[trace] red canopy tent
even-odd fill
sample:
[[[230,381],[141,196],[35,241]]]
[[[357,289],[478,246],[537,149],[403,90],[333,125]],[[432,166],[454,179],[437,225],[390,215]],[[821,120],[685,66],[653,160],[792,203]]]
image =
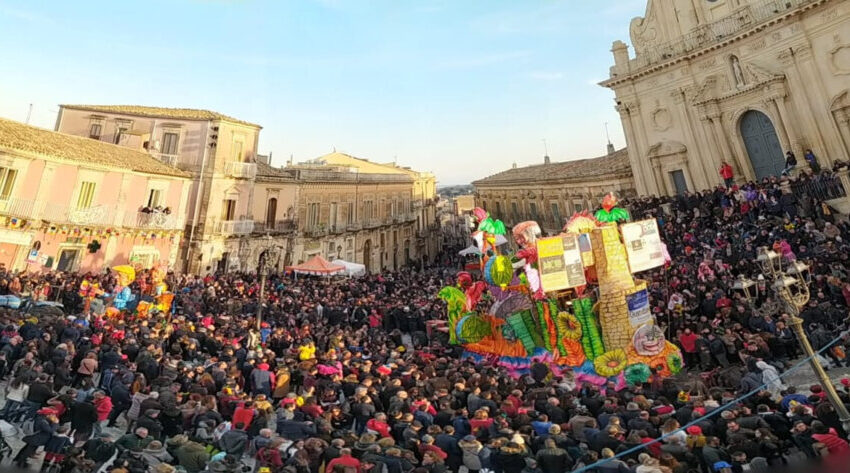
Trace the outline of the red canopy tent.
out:
[[[319,255],[317,255],[307,261],[298,265],[290,266],[285,268],[287,272],[291,271],[297,274],[322,275],[330,275],[339,273],[344,271],[345,267],[341,265],[336,265],[329,262]]]

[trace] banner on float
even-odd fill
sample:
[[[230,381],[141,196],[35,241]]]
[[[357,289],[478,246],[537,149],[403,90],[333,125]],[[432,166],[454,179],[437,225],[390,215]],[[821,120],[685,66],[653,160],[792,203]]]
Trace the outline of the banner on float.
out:
[[[621,232],[626,248],[631,272],[635,273],[662,266],[665,262],[663,249],[656,220],[651,219],[641,221],[628,223],[621,226]]]
[[[626,295],[626,299],[630,324],[634,328],[639,327],[651,321],[652,317],[647,289],[642,289]]]
[[[556,237],[546,238],[537,240],[538,263],[541,285],[545,293],[576,287],[586,284],[582,262],[582,254],[575,234],[567,234]]]

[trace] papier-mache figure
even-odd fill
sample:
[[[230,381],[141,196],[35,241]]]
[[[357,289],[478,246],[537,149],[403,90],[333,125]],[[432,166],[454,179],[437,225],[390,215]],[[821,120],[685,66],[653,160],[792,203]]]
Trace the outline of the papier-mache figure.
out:
[[[491,218],[489,213],[480,207],[473,208],[473,214],[479,223],[476,232],[473,233],[473,239],[479,244],[479,248],[483,255],[487,255],[488,250],[496,251],[496,235],[503,235],[507,232],[504,223],[500,220]]]
[[[117,284],[114,289],[112,295],[112,308],[119,312],[127,309],[127,305],[135,299],[129,287],[135,279],[135,270],[132,266],[126,265],[122,265],[111,268],[116,272],[117,280]],[[115,312],[109,310],[106,312]]]
[[[92,302],[98,297],[104,294],[104,292],[97,281],[91,279],[88,277],[84,277],[80,285],[78,293],[83,300],[84,304],[84,312],[88,312],[92,307]]]
[[[514,226],[512,232],[514,240],[521,249],[515,254],[518,259],[513,265],[514,269],[523,268],[527,278],[529,286],[536,299],[542,299],[544,296],[537,267],[538,256],[536,243],[538,238],[542,232],[536,221],[523,221]]]
[[[153,294],[156,302],[155,307],[158,310],[164,313],[170,311],[174,295],[168,291],[168,287],[164,280],[166,275],[166,271],[162,267],[157,264],[151,270],[151,279],[153,282]]]

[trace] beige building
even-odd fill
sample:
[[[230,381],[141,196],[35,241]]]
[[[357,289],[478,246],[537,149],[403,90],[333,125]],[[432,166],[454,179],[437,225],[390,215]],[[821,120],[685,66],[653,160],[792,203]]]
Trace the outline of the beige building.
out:
[[[627,44],[616,40],[613,45],[614,65],[610,70],[610,78],[600,84],[615,91],[637,189],[640,194],[665,194],[709,188],[722,182],[718,171],[724,160],[734,167],[736,179],[756,179],[781,173],[784,167],[784,152],[793,150],[802,168],[804,149],[813,149],[823,167],[850,156],[850,0],[648,0],[645,17],[632,19],[630,33],[634,55],[630,57]]]
[[[609,154],[596,158],[551,163],[546,157],[543,164],[513,168],[473,182],[475,189],[476,205],[485,209],[495,218],[500,219],[509,227],[526,220],[536,220],[543,231],[552,234],[560,232],[566,221],[573,213],[598,208],[602,198],[607,192],[614,192],[621,198],[633,197],[636,193],[627,151],[623,149],[616,151],[609,145]]]
[[[295,229],[291,223],[285,223],[294,208],[295,186],[293,181],[270,171],[258,176],[257,148],[261,126],[210,111],[190,109],[111,105],[61,105],[55,130],[147,152],[161,162],[174,166],[191,174],[192,182],[185,208],[185,222],[184,243],[177,268],[197,273],[209,270],[252,270],[251,260],[256,261],[256,236],[263,234],[277,234]]]
[[[399,167],[394,164],[381,164],[335,152],[304,163],[287,167],[283,171],[292,173],[298,184],[297,208],[294,214],[298,223],[298,236],[292,249],[293,263],[303,262],[313,256],[320,255],[330,260],[337,258],[364,264],[369,271],[390,270],[409,264],[432,260],[440,248],[439,233],[436,222],[436,189],[433,175]]]
[[[475,196],[470,194],[471,195],[462,195],[456,196],[453,200],[453,211],[455,215],[462,215],[471,212],[475,206]]]

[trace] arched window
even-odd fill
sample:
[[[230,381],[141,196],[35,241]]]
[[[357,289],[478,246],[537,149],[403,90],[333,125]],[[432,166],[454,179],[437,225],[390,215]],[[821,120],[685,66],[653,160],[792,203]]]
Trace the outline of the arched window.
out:
[[[270,198],[268,201],[267,209],[266,222],[266,226],[270,228],[274,228],[276,218],[277,200],[276,198]]]

